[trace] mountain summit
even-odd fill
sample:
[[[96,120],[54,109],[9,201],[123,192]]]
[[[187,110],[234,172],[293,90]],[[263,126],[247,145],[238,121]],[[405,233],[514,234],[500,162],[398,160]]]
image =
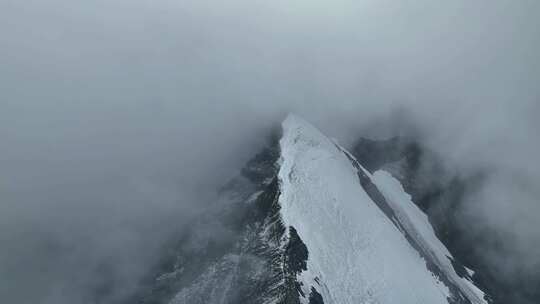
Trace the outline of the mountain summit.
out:
[[[240,175],[227,184],[221,192],[222,199],[215,207],[214,214],[194,228],[194,234],[183,239],[163,271],[151,283],[147,293],[140,297],[139,303],[204,304],[355,304],[367,303],[393,304],[424,303],[487,304],[484,293],[472,283],[469,271],[456,271],[457,263],[449,252],[436,236],[425,214],[415,205],[398,180],[385,171],[369,172],[345,149],[324,135],[316,128],[295,115],[289,115],[283,123],[281,138],[249,161]],[[232,236],[222,239],[215,239],[198,232],[217,219]]]
[[[452,257],[435,235],[425,215],[412,203],[409,195],[405,193],[400,183],[389,174],[379,170],[372,175],[344,149],[323,135],[315,128],[300,118],[290,115],[283,124],[283,137],[280,142],[281,157],[279,175],[281,216],[286,227],[294,227],[308,249],[307,270],[301,273],[298,278],[305,293],[312,288],[319,290],[326,303],[485,303],[482,293],[468,280],[457,275],[451,263]]]

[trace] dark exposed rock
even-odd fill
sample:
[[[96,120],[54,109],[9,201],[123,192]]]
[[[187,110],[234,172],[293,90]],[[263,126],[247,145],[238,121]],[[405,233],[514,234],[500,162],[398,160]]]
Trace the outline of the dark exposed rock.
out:
[[[289,240],[286,246],[285,252],[287,259],[288,264],[290,269],[295,272],[299,273],[304,270],[307,270],[307,266],[308,252],[307,248],[300,238],[295,228],[291,226],[289,229]]]
[[[324,304],[324,302],[322,297],[313,286],[311,289],[311,290],[309,298],[309,303],[307,304]]]

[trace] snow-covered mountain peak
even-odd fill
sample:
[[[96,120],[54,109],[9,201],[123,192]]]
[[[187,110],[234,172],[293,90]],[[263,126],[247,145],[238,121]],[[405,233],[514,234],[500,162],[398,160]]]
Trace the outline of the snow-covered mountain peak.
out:
[[[300,117],[291,114],[282,122],[282,133],[279,143],[273,140],[247,163],[238,175],[226,184],[221,191],[221,199],[204,218],[199,221],[177,248],[177,252],[160,272],[155,281],[137,303],[146,304],[424,304],[487,304],[482,293],[471,281],[465,268],[461,266],[459,276],[454,268],[457,263],[435,234],[425,214],[415,205],[398,180],[385,171],[370,172],[350,153]],[[217,224],[230,232],[225,239],[206,234],[207,226]]]
[[[289,115],[283,123],[283,136],[280,142],[280,167],[278,175],[281,194],[279,198],[281,219],[286,227],[293,227],[308,250],[307,269],[298,275],[303,294],[307,295],[314,290],[321,294],[325,304],[386,303],[485,303],[480,292],[470,283],[455,282],[462,279],[456,276],[448,260],[444,260],[434,252],[442,252],[449,255],[440,242],[424,240],[428,234],[422,231],[432,231],[428,221],[415,221],[402,215],[414,206],[402,188],[396,190],[395,181],[382,178],[376,180],[348,153],[310,124],[295,115]],[[387,202],[386,193],[393,193],[391,204]],[[300,300],[304,303],[313,303],[305,296]],[[395,194],[393,190],[400,192],[401,196]]]

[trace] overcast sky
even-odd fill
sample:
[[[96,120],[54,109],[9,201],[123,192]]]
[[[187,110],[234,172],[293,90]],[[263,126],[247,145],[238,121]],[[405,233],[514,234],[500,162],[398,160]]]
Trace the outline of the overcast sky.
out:
[[[535,0],[489,1],[292,0],[236,0],[226,1],[194,0],[104,0],[86,1],[60,0],[0,0],[0,297],[10,303],[91,303],[87,297],[99,284],[104,263],[115,265],[110,270],[126,287],[139,277],[155,248],[212,198],[207,193],[228,179],[261,145],[264,134],[288,112],[294,111],[346,145],[361,135],[376,137],[397,134],[395,119],[403,117],[421,133],[424,142],[465,173],[487,168],[495,172],[467,208],[481,224],[494,229],[510,241],[514,250],[502,258],[511,259],[511,269],[540,264],[540,243],[540,168],[537,157],[540,153],[540,2]]]

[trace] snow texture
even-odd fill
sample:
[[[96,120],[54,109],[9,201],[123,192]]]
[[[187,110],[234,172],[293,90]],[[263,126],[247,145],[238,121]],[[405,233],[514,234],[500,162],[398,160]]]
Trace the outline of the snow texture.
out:
[[[294,227],[308,250],[307,271],[302,272],[298,278],[307,296],[314,287],[322,296],[325,304],[359,304],[364,303],[393,304],[430,304],[447,303],[451,294],[449,288],[427,269],[426,261],[409,243],[405,236],[370,198],[359,182],[357,170],[339,147],[314,127],[296,116],[290,115],[283,123],[283,136],[280,142],[281,153],[279,170],[281,218],[286,227]],[[419,242],[429,250],[440,264],[465,291],[472,303],[486,303],[479,300],[483,294],[470,282],[456,276],[446,257],[451,255],[435,236],[424,214],[417,210],[396,180],[383,173],[377,173],[374,181],[396,212],[399,220],[404,222],[402,226],[413,231]],[[306,296],[301,303],[309,303]]]
[[[405,192],[400,182],[389,173],[381,170],[374,173],[371,179],[381,192],[394,211],[399,221],[422,248],[439,267],[453,283],[460,287],[460,290],[465,293],[468,299],[473,303],[487,303],[484,299],[484,293],[473,284],[469,279],[459,277],[455,271],[451,262],[454,259],[448,250],[436,236],[434,231],[427,217],[412,201],[410,195]],[[474,273],[472,270],[466,269],[470,277]]]

